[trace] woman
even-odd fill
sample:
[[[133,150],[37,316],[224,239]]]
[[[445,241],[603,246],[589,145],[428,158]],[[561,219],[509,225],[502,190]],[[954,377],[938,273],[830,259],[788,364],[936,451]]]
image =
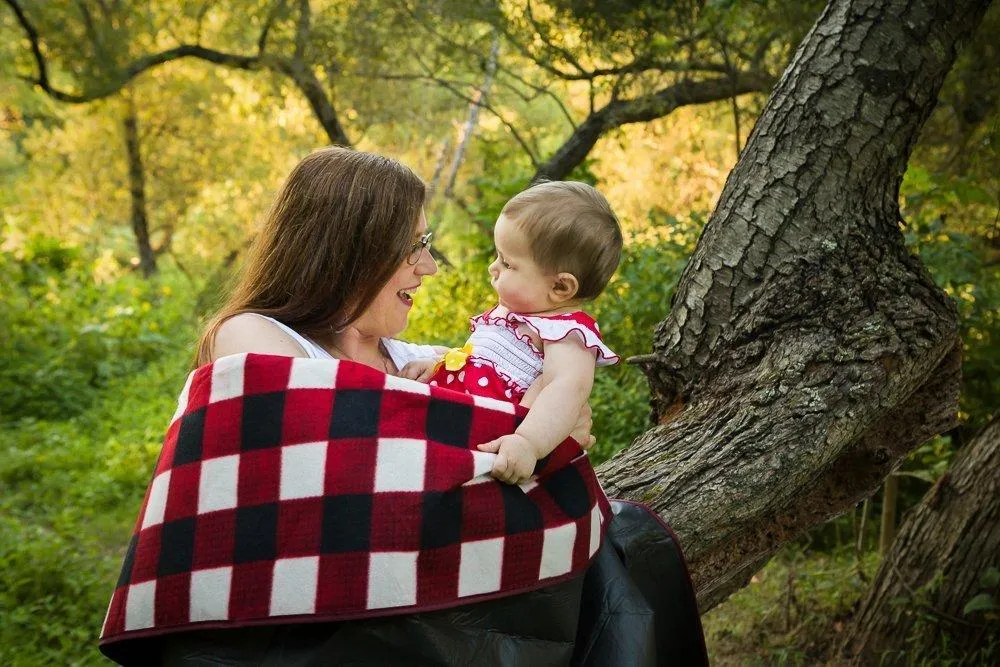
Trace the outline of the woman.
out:
[[[395,338],[405,329],[413,301],[424,280],[439,270],[429,251],[431,237],[423,210],[426,192],[424,183],[403,164],[378,155],[334,147],[315,151],[294,168],[275,201],[247,259],[244,272],[231,295],[199,339],[197,366],[234,354],[249,353],[352,360],[396,376],[409,360],[439,354],[445,349],[402,342]],[[238,664],[274,659],[276,664],[303,660],[324,665],[341,658],[348,662],[361,658],[383,665],[391,658],[405,664],[440,661],[433,650],[419,644],[439,645],[438,633],[465,633],[461,643],[473,648],[479,637],[504,633],[503,625],[523,616],[524,605],[549,607],[578,599],[580,581],[552,587],[569,594],[545,590],[446,611],[335,624],[310,624],[192,633],[164,639],[163,657],[166,664],[193,665],[202,660],[231,660]],[[591,445],[589,410],[585,408],[574,434],[577,440]],[[524,658],[552,654],[528,650]],[[505,662],[521,662],[516,656],[508,655]],[[540,632],[540,641],[556,640]],[[571,639],[576,628],[563,628]],[[563,653],[572,649],[570,642],[564,642]],[[465,659],[451,654],[456,663]]]
[[[285,623],[246,627],[200,622],[199,629],[144,635],[101,649],[122,664],[206,665],[467,664],[535,665],[540,664],[704,664],[695,603],[676,545],[654,516],[629,505],[617,504],[603,543],[591,542],[590,569],[549,579],[555,584],[483,601],[414,613],[328,622],[299,613]],[[415,293],[438,269],[429,252],[430,238],[424,213],[425,186],[407,167],[384,157],[341,148],[326,148],[309,155],[293,170],[265,221],[234,292],[205,330],[197,349],[197,366],[218,361],[206,376],[214,396],[218,369],[239,363],[241,353],[269,354],[258,363],[281,364],[279,357],[349,360],[395,376],[409,360],[440,354],[441,348],[402,342],[394,338],[405,329]],[[189,415],[194,421],[193,450],[172,449],[173,470],[155,476],[141,514],[145,539],[154,556],[170,530],[173,551],[155,567],[131,545],[116,592],[128,589],[128,596],[114,614],[141,629],[153,624],[163,611],[146,596],[191,568],[191,550],[228,550],[216,533],[197,533],[188,519],[166,521],[161,507],[159,519],[148,521],[156,480],[186,477],[197,499],[171,495],[167,507],[201,503],[197,467],[201,450],[205,411],[199,410],[174,420],[183,438]],[[224,588],[224,599],[192,577],[190,586],[173,587],[185,599],[177,600],[157,594],[156,602],[188,609],[187,595],[199,597],[202,607],[219,610],[219,600],[258,597],[253,589]],[[507,535],[524,536],[532,518],[514,489],[497,484],[503,498],[497,516],[507,519]],[[145,558],[145,568],[161,579],[132,586],[127,574]],[[589,407],[584,408],[572,437],[591,446]],[[254,412],[243,412],[243,434],[260,435],[245,425],[261,423]],[[256,522],[265,520],[267,506],[248,507]],[[602,493],[590,466],[590,498]],[[269,450],[253,450],[246,460],[265,461]],[[250,466],[251,474],[273,475],[274,468]],[[304,598],[294,592],[286,601],[301,610]],[[241,521],[237,505],[237,533],[258,527]],[[244,386],[242,374],[219,393]],[[578,487],[560,482],[562,489],[576,499]],[[205,570],[203,582],[214,580],[213,570]],[[673,562],[667,578],[660,563]],[[230,489],[236,503],[235,468]],[[564,478],[567,467],[547,479]],[[338,515],[337,520],[354,521],[351,515]],[[219,504],[217,494],[204,502]],[[247,542],[253,550],[267,547]]]

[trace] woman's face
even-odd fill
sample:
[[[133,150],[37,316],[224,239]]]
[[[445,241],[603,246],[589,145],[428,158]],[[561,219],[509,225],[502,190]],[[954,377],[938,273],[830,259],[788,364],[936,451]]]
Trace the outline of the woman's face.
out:
[[[364,335],[376,337],[395,337],[406,328],[410,310],[413,304],[413,294],[420,286],[424,276],[436,274],[438,267],[428,249],[423,249],[417,262],[411,266],[405,259],[365,312],[353,325]],[[411,244],[418,244],[420,237],[426,233],[428,224],[422,211]]]

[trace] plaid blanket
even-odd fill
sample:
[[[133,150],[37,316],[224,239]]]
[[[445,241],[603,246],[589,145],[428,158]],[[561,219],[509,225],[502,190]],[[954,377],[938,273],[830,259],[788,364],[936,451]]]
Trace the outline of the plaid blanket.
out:
[[[443,608],[546,586],[582,573],[602,542],[611,507],[588,460],[573,440],[567,440],[537,466],[535,479],[521,486],[507,486],[488,477],[495,455],[476,451],[476,445],[514,431],[527,411],[510,403],[459,393],[388,375],[352,362],[246,354],[226,357],[192,372],[181,394],[132,536],[102,630],[102,644],[196,627],[220,627],[313,620],[342,620]]]

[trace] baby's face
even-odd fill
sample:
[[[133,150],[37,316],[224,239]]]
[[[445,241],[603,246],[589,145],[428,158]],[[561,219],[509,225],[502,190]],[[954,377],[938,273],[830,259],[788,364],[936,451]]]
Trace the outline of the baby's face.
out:
[[[547,311],[557,304],[552,298],[551,291],[555,278],[536,264],[531,257],[529,240],[517,224],[500,215],[495,226],[494,235],[497,257],[488,268],[491,278],[491,283],[498,295],[500,304],[510,311],[520,313],[533,313]]]

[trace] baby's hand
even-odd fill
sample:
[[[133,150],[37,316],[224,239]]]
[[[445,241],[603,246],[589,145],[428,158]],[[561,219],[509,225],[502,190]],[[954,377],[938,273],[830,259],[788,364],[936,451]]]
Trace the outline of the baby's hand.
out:
[[[480,451],[494,452],[498,455],[491,472],[494,477],[509,484],[520,484],[530,479],[538,459],[535,453],[535,448],[529,440],[517,434],[511,434],[477,446]]]
[[[433,376],[438,360],[433,358],[420,359],[409,362],[400,370],[399,376],[402,377],[426,383]]]

